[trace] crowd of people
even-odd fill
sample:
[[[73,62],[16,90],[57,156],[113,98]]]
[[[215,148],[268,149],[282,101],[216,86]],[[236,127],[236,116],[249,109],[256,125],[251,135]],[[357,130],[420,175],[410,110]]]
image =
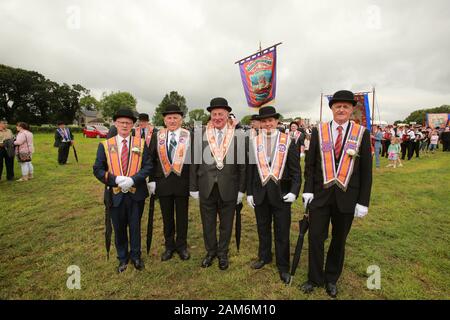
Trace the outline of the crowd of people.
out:
[[[438,127],[434,128],[423,126],[401,124],[399,125],[388,125],[384,127],[378,126],[374,127],[371,137],[373,150],[376,162],[376,167],[380,169],[380,158],[385,157],[389,159],[389,164],[386,166],[395,168],[403,166],[402,160],[410,160],[414,157],[419,158],[421,153],[423,154],[434,153],[439,147],[440,142],[442,145],[442,150],[446,152],[450,151],[450,126],[442,128]]]

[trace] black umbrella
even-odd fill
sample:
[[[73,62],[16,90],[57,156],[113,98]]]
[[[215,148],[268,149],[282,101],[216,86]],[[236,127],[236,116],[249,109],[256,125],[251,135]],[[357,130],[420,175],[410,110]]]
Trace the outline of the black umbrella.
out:
[[[147,246],[146,251],[147,249],[147,254],[148,256],[151,246],[153,230],[153,226],[155,201],[155,196],[153,193],[150,198],[149,211],[147,229],[147,239],[146,244]]]
[[[299,234],[296,247],[295,249],[293,261],[292,263],[291,274],[292,278],[295,274],[296,270],[299,263],[302,249],[305,235],[308,229],[309,225],[309,209],[307,206],[305,213],[303,217],[299,222]]]
[[[107,187],[105,187],[104,195],[105,213],[105,243],[107,254],[107,260],[109,260],[109,255],[111,243],[112,227],[110,215],[110,210],[112,202],[112,196],[111,189]]]
[[[78,159],[77,152],[74,145],[72,145],[73,150],[74,154],[74,156],[76,160],[77,164],[79,162]]]
[[[241,234],[241,211],[243,207],[242,201],[241,203],[237,204],[236,207],[236,212],[235,231],[235,235],[237,250],[239,253]]]

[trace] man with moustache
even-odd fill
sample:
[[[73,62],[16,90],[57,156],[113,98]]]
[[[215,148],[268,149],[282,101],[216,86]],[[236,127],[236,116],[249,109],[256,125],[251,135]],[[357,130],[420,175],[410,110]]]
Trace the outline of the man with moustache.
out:
[[[323,123],[313,130],[309,150],[305,164],[305,180],[303,197],[305,208],[309,205],[309,263],[308,280],[300,288],[306,293],[311,293],[315,287],[325,286],[327,294],[335,298],[338,292],[336,284],[342,272],[344,261],[346,239],[351,227],[354,217],[364,217],[368,212],[372,181],[372,162],[370,138],[370,132],[364,127],[350,120],[356,101],[352,92],[346,90],[342,90],[335,93],[329,103],[333,116],[333,121]],[[324,243],[327,238],[330,221],[332,226],[332,237],[327,256],[324,271]]]

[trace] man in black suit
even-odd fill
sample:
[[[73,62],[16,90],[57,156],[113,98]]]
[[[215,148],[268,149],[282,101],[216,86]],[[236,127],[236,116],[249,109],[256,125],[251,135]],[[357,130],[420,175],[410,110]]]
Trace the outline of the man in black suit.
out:
[[[65,127],[65,124],[62,120],[57,122],[58,128],[56,129],[54,139],[55,139],[54,146],[58,148],[58,162],[61,166],[67,163],[67,161],[71,145],[75,144],[74,143],[74,137],[72,133],[69,128]]]
[[[245,137],[241,130],[236,131],[232,121],[229,121],[228,116],[232,109],[228,105],[227,99],[222,98],[214,98],[207,109],[210,113],[211,119],[204,130],[194,132],[193,161],[190,170],[190,195],[195,199],[200,199],[200,209],[202,221],[204,241],[207,253],[200,266],[205,268],[211,266],[214,258],[218,257],[220,270],[225,270],[229,267],[228,253],[231,236],[236,205],[241,203],[245,190],[245,151]],[[216,234],[217,215],[219,215],[219,241]]]
[[[335,93],[329,104],[333,114],[333,122],[320,124],[318,128],[313,129],[309,150],[305,164],[305,181],[303,197],[305,207],[309,205],[309,265],[308,280],[300,288],[306,293],[310,293],[316,287],[325,285],[327,293],[332,297],[337,297],[337,283],[343,268],[345,252],[345,243],[352,224],[353,218],[365,216],[368,212],[372,181],[372,162],[370,138],[370,133],[366,128],[355,123],[350,120],[356,101],[352,92],[344,90]],[[324,242],[327,237],[330,220],[332,225],[332,237],[327,256],[325,270],[323,270],[324,256]]]
[[[301,185],[301,171],[299,154],[297,144],[291,140],[290,135],[277,130],[277,124],[280,116],[272,106],[266,106],[259,109],[259,118],[261,125],[261,129],[258,135],[252,138],[249,144],[250,163],[247,169],[247,201],[250,207],[255,209],[259,242],[258,260],[252,264],[252,269],[259,269],[272,261],[272,218],[274,223],[275,246],[276,262],[280,277],[284,283],[289,284],[291,278],[289,273],[290,255],[290,241],[291,205],[298,196]]]
[[[187,260],[191,257],[187,249],[189,185],[190,143],[191,138],[189,130],[181,128],[183,120],[183,112],[177,105],[169,105],[163,112],[165,128],[158,131],[158,133],[153,135],[150,144],[150,156],[152,164],[155,169],[154,173],[150,175],[149,190],[151,194],[155,193],[159,200],[163,219],[165,244],[165,250],[160,259],[164,261],[171,259],[175,251],[176,251],[182,260]],[[174,216],[176,211],[176,222]]]
[[[110,213],[115,235],[115,242],[119,263],[117,271],[120,273],[126,270],[130,258],[135,268],[140,271],[145,267],[141,257],[141,221],[145,200],[148,196],[146,181],[152,170],[147,147],[144,140],[131,136],[131,130],[136,119],[131,110],[121,109],[113,117],[118,134],[99,144],[96,158],[93,168],[93,172],[96,178],[108,187],[107,192],[112,192],[111,200]],[[130,242],[128,240],[127,227],[129,227]]]

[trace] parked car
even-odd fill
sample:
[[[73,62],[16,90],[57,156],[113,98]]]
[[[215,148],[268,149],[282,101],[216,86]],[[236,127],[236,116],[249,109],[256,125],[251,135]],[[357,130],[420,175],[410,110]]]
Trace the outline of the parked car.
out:
[[[106,138],[109,130],[107,127],[98,125],[93,125],[91,126],[86,126],[83,130],[83,136],[89,138]]]

